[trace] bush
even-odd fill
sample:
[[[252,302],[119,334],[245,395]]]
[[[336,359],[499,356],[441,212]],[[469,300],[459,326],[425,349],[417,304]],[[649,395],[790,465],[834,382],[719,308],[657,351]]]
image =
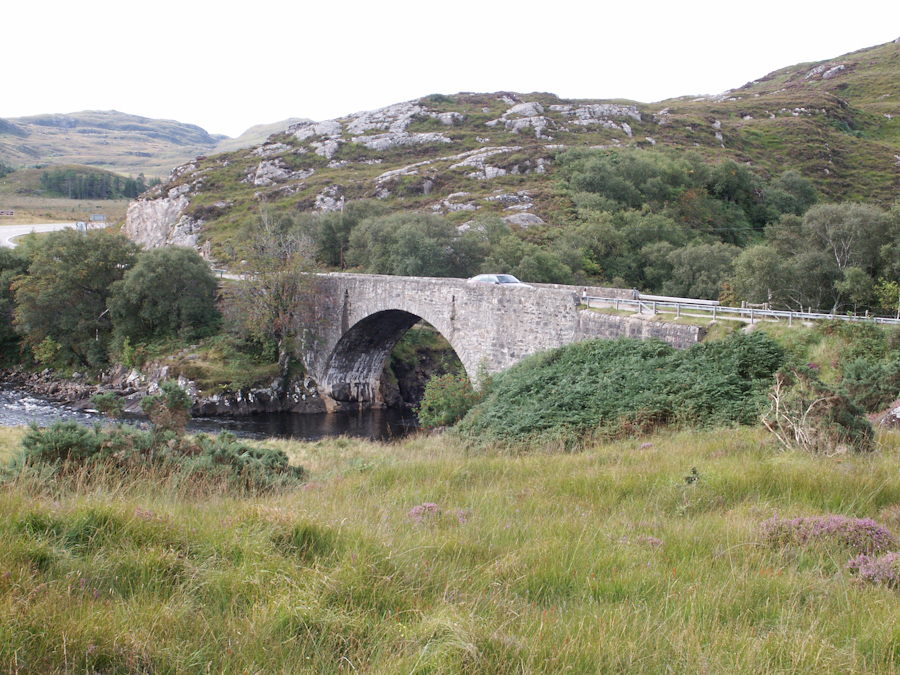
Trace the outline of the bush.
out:
[[[821,546],[855,554],[869,554],[884,553],[897,546],[898,542],[891,532],[871,519],[850,518],[836,515],[829,515],[788,519],[772,518],[762,523],[761,530],[763,539],[768,545],[781,548],[788,547],[806,548],[812,546]]]
[[[784,358],[780,346],[763,333],[737,334],[726,340],[696,345],[687,350],[677,350],[658,340],[617,339],[585,341],[529,357],[495,377],[490,395],[467,415],[458,428],[463,437],[476,441],[488,439],[519,442],[541,437],[560,440],[567,444],[589,435],[613,436],[648,432],[669,424],[697,426],[748,424],[756,422],[764,405],[771,377]]]
[[[279,449],[253,447],[240,442],[232,433],[225,431],[213,437],[198,435],[194,440],[199,448],[199,452],[181,462],[187,472],[211,475],[224,475],[236,487],[257,490],[275,487],[286,482],[301,480],[307,475],[302,467],[290,465],[287,455]]]
[[[32,424],[22,439],[23,454],[21,463],[13,466],[13,470],[47,467],[59,475],[69,475],[82,468],[103,463],[128,471],[157,467],[169,470],[176,476],[194,476],[223,481],[232,489],[260,491],[291,485],[305,478],[306,472],[302,467],[290,465],[285,453],[277,449],[252,447],[241,442],[232,433],[224,432],[216,436],[178,437],[171,431],[143,430],[127,425],[83,427],[72,421],[57,422],[43,430]]]
[[[160,392],[142,399],[140,405],[143,412],[147,414],[153,424],[164,431],[171,431],[180,436],[184,434],[187,424],[190,419],[190,410],[193,403],[189,396],[183,389],[173,382],[165,382],[160,385]]]
[[[869,412],[879,412],[896,399],[900,393],[900,358],[885,362],[878,362],[859,356],[843,366],[843,370],[841,384],[855,405]]]
[[[420,425],[426,428],[454,425],[467,414],[470,409],[480,402],[482,396],[480,392],[475,391],[466,375],[445,374],[439,377],[432,377],[426,385],[423,397],[416,411]]]
[[[819,380],[812,368],[793,367],[784,372],[777,373],[769,396],[771,401],[770,409],[762,416],[763,425],[787,448],[800,448],[816,454],[833,454],[851,449],[858,452],[870,451],[873,447],[874,432],[863,411],[844,395],[833,390]]]

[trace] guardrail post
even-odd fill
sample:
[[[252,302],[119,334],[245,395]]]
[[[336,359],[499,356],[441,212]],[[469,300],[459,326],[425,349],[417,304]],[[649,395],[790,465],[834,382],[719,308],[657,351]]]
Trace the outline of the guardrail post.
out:
[[[750,310],[750,324],[753,325],[754,321],[754,310],[752,307]]]
[[[658,313],[657,310],[657,302],[655,301],[653,301],[652,309],[653,311],[653,315],[655,315]]]
[[[616,298],[614,304],[615,311],[619,309],[619,300],[620,299]]]
[[[676,303],[676,318],[680,318],[680,303]]]
[[[792,326],[793,311],[792,313],[792,310],[789,314],[789,326]]]
[[[717,313],[716,309],[717,309],[715,305],[713,305],[713,321],[717,320],[716,319]]]

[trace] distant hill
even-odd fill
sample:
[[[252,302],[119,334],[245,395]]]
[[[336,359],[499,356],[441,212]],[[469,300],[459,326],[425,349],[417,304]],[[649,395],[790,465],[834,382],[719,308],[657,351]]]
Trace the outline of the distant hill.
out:
[[[296,119],[253,127],[236,139],[210,134],[198,126],[169,120],[156,120],[113,111],[85,111],[71,114],[51,114],[5,119],[0,119],[0,162],[19,168],[41,165],[81,165],[105,169],[120,174],[134,176],[143,173],[148,177],[166,178],[171,169],[199,155],[213,154],[258,145],[269,135],[300,121]]]
[[[154,211],[190,221],[189,229],[210,242],[214,251],[263,202],[271,212],[339,210],[345,200],[378,199],[394,208],[442,214],[462,225],[477,213],[495,213],[516,226],[561,222],[572,205],[560,197],[552,181],[556,154],[570,148],[686,149],[713,163],[729,159],[746,165],[767,179],[793,168],[812,181],[826,200],[863,200],[890,206],[900,191],[900,40],[821,62],[790,66],[718,96],[685,97],[649,104],[623,100],[565,100],[548,93],[462,93],[450,96],[439,94],[326,122],[296,124],[257,147],[202,157],[174,171],[172,180],[147,197],[179,200],[178,208]],[[152,228],[152,200],[143,200],[148,209],[133,208],[133,221]]]

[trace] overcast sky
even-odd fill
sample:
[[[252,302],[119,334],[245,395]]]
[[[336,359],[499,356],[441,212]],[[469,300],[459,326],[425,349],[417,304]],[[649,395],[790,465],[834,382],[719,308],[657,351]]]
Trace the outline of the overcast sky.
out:
[[[109,110],[200,125],[209,132],[237,136],[251,126],[296,117],[324,120],[436,93],[513,91],[554,93],[564,98],[625,98],[649,103],[680,95],[721,93],[787,65],[828,59],[900,38],[900,4],[894,0],[860,0],[844,5],[775,0],[742,3],[702,0],[686,3],[666,1],[569,3],[516,3],[476,0],[431,3],[409,0],[322,2],[263,0],[226,4],[192,0],[160,0],[149,2],[47,0],[7,3],[2,13],[4,69],[0,73],[0,118],[91,110]]]

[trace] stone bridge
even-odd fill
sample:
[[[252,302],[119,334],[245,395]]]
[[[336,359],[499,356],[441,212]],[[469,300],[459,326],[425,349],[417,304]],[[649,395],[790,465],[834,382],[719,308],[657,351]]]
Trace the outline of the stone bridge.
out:
[[[640,338],[657,337],[681,349],[702,338],[702,328],[600,313],[579,308],[582,291],[593,296],[632,298],[631,290],[539,284],[529,288],[467,283],[461,279],[406,277],[352,274],[321,274],[321,313],[324,318],[317,343],[303,355],[305,364],[329,410],[383,405],[379,388],[380,375],[395,345],[412,326],[424,319],[447,339],[473,382],[481,372],[489,374],[501,371],[528,355],[581,340],[625,336]]]

